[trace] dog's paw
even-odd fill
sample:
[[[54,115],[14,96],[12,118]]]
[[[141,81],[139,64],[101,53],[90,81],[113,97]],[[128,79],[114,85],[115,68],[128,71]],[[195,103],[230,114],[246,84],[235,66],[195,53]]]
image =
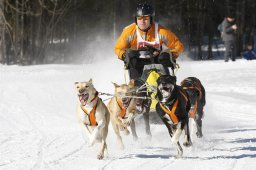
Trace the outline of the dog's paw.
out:
[[[152,136],[151,133],[149,134],[147,134],[146,138],[149,142],[150,141],[152,140]]]
[[[124,135],[129,135],[130,133],[128,129],[126,129],[128,128],[124,129],[123,133],[124,131]]]
[[[152,135],[150,130],[146,130],[146,134],[148,138],[149,136],[151,139]]]
[[[102,160],[104,156],[102,155],[104,154],[99,154],[98,156],[97,154],[97,159]]]
[[[131,122],[130,120],[127,120],[123,121],[123,123],[126,127],[129,126],[130,126]]]
[[[175,156],[175,159],[181,159],[182,158],[182,154],[179,154]]]
[[[192,146],[192,142],[190,141],[186,141],[188,142],[185,142],[182,144],[186,147],[188,147]]]
[[[180,151],[178,148],[178,152],[176,156],[175,155],[175,159],[181,159],[183,154],[183,152],[182,147]]]
[[[202,132],[196,132],[196,134],[198,138],[202,138],[203,136]]]
[[[126,122],[125,125],[126,126],[130,126],[131,123],[130,122]]]
[[[119,126],[120,131],[123,131],[127,129],[127,126],[124,124],[122,122]]]
[[[137,135],[133,135],[133,141],[137,141],[138,140],[138,136]]]

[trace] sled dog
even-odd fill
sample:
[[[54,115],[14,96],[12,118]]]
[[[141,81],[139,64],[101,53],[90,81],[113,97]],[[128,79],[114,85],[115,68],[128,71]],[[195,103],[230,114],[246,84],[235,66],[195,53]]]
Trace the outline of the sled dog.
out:
[[[98,159],[103,159],[104,155],[104,151],[107,150],[106,138],[108,133],[108,127],[110,119],[110,115],[108,110],[106,106],[98,95],[98,93],[94,87],[92,82],[92,78],[88,81],[82,82],[75,82],[75,86],[78,97],[77,116],[78,114],[79,119],[83,125],[86,134],[89,139],[89,146],[93,146],[96,142],[100,142],[101,144],[99,152],[97,156]]]
[[[123,131],[126,136],[130,133],[128,129],[128,125],[129,127],[130,125],[134,140],[138,138],[137,137],[135,130],[135,124],[134,119],[136,112],[136,102],[134,98],[129,97],[130,95],[131,97],[134,90],[134,80],[131,80],[127,86],[127,84],[123,84],[119,85],[115,83],[113,83],[113,84],[115,88],[115,96],[111,98],[108,104],[108,108],[110,113],[110,117],[114,132],[116,133],[120,149],[124,149],[124,145],[119,131]]]
[[[167,128],[172,142],[176,147],[178,154],[177,152],[176,158],[181,158],[183,153],[183,150],[180,144],[179,139],[183,130],[185,130],[185,139],[183,145],[186,146],[191,146],[192,144],[190,137],[189,130],[188,122],[189,120],[188,114],[190,107],[190,101],[189,101],[186,93],[180,86],[176,85],[176,78],[175,76],[167,75],[161,75],[157,80],[157,95],[156,95],[158,102],[156,106],[156,111],[157,113],[160,117]]]
[[[201,83],[199,79],[195,77],[188,77],[181,82],[181,86],[187,93],[189,97],[189,99],[191,103],[191,107],[189,113],[189,117],[193,119],[195,122],[197,131],[196,134],[198,138],[201,138],[203,136],[202,129],[202,120],[204,112],[203,109],[206,103],[205,95],[205,91],[204,87]]]

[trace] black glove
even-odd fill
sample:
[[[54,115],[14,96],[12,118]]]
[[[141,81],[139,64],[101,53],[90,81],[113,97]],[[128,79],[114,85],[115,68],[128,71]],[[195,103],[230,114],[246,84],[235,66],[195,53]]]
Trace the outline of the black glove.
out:
[[[129,57],[127,57],[125,53],[122,55],[122,59],[124,62],[125,68],[128,69],[129,63]]]
[[[127,49],[126,52],[126,54],[125,55],[130,58],[139,58],[140,54],[138,51],[138,50]]]
[[[160,51],[154,47],[149,45],[145,45],[150,53],[153,57],[158,56],[160,53]]]

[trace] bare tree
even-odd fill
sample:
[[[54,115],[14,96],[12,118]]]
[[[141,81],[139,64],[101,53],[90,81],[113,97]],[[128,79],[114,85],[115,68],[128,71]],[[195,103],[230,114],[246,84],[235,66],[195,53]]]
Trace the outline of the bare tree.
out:
[[[0,0],[0,63],[4,63],[5,49],[4,45],[5,43],[5,28],[4,13],[4,0]]]

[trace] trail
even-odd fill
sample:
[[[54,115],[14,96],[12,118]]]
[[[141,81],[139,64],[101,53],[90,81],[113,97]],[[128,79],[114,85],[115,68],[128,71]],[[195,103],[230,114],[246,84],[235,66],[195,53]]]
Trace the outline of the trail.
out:
[[[111,125],[109,125],[109,134],[107,138],[108,154],[103,160],[96,160],[99,144],[88,148],[87,141],[80,126],[75,113],[76,107],[76,97],[74,89],[74,82],[88,80],[92,78],[97,90],[102,92],[113,93],[113,86],[111,82],[122,83],[123,79],[122,64],[107,59],[102,66],[101,62],[93,65],[54,65],[19,67],[15,66],[0,66],[0,93],[1,97],[0,108],[0,170],[33,169],[52,169],[56,170],[73,169],[79,170],[90,169],[118,170],[143,169],[173,169],[177,170],[181,169],[200,170],[214,169],[251,170],[256,169],[256,144],[256,127],[255,123],[256,117],[255,103],[256,97],[256,61],[249,62],[241,60],[231,63],[225,63],[221,61],[212,61],[192,62],[180,61],[180,69],[177,75],[178,83],[187,76],[197,76],[206,88],[207,104],[205,108],[205,116],[203,120],[203,138],[199,139],[194,136],[193,141],[193,146],[189,148],[184,148],[184,154],[182,159],[174,159],[176,152],[170,141],[166,127],[161,124],[151,124],[152,140],[148,140],[145,133],[143,119],[137,119],[136,124],[139,140],[134,142],[131,136],[123,136],[125,150],[118,150],[117,141]]]

